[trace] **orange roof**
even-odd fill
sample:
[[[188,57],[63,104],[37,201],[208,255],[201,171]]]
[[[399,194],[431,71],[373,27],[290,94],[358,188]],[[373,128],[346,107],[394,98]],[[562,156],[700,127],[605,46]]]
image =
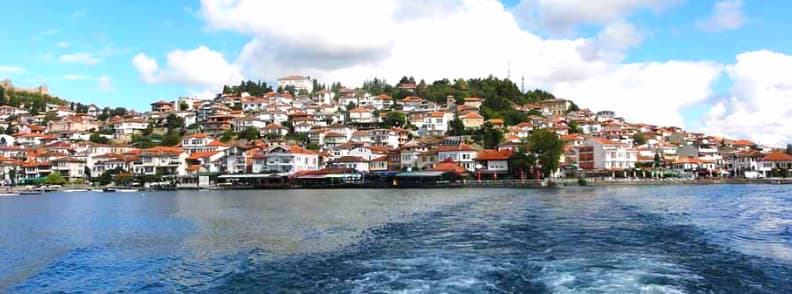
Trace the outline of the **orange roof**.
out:
[[[792,162],[792,155],[787,154],[782,152],[773,152],[762,158],[761,161],[778,162]]]
[[[229,146],[229,145],[216,140],[214,140],[208,144],[207,145],[207,146],[212,147],[225,147]]]
[[[191,154],[188,158],[188,159],[193,160],[195,160],[203,158],[208,158],[216,154],[221,153],[218,151],[208,151],[204,152],[198,152]]]
[[[460,174],[462,174],[466,172],[465,168],[455,163],[449,158],[439,163],[433,168],[432,167],[431,171],[442,171],[446,172],[449,171],[454,172]]]
[[[701,162],[698,158],[690,157],[682,157],[684,158],[680,158],[673,162],[673,164],[683,164],[687,163],[694,164],[700,164]]]
[[[435,111],[428,114],[432,117],[443,117],[444,115],[444,113],[439,111]]]
[[[358,107],[351,110],[349,111],[352,113],[362,113],[371,112],[373,111],[366,108]]]
[[[477,102],[482,100],[481,98],[477,97],[468,97],[464,98],[464,101],[466,102],[470,101],[471,102]]]
[[[287,147],[290,153],[297,154],[310,154],[315,155],[318,154],[308,149],[298,146],[297,146],[292,145]]]
[[[182,153],[183,151],[181,148],[175,147],[159,146],[141,150],[142,155],[143,154],[158,154],[156,155],[162,154],[177,155]]]
[[[462,118],[469,119],[483,119],[483,116],[475,112],[468,112],[468,113],[462,116]]]
[[[393,98],[389,95],[385,94],[382,94],[375,96],[374,99],[379,100],[390,100]]]
[[[487,120],[489,122],[493,124],[504,124],[504,120],[502,119],[495,118]]]
[[[203,133],[195,133],[197,134],[193,134],[185,136],[183,137],[185,138],[206,138],[211,137],[207,134]]]
[[[514,153],[510,150],[499,151],[495,150],[483,150],[478,153],[476,158],[474,159],[477,160],[506,160]]]
[[[732,141],[732,145],[737,146],[753,146],[754,144],[754,143],[748,140],[737,140],[733,142]]]

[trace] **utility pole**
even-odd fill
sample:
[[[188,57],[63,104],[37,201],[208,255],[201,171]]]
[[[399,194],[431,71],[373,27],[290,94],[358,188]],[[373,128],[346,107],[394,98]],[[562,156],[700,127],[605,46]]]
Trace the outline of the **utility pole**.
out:
[[[521,76],[521,93],[525,94],[524,83],[525,79],[524,78],[524,72]]]

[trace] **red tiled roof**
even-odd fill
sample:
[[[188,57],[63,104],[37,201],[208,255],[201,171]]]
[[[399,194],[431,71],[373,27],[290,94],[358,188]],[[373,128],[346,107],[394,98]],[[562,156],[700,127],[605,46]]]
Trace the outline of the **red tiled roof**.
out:
[[[195,160],[203,158],[208,158],[221,152],[217,151],[207,151],[205,152],[198,152],[191,154],[188,158],[188,159],[193,160]]]
[[[454,172],[458,174],[462,174],[466,172],[465,168],[455,163],[451,159],[447,159],[439,163],[437,163],[435,167],[430,170],[433,171],[443,171],[445,172],[449,171]]]
[[[776,162],[792,162],[792,155],[787,154],[782,152],[774,152],[767,155],[761,159],[761,161]]]
[[[438,147],[438,151],[475,151],[475,150],[472,146],[465,144],[460,144],[460,145],[440,146]]]
[[[496,150],[481,150],[477,155],[475,159],[476,160],[506,160],[514,153],[510,150],[498,151]]]

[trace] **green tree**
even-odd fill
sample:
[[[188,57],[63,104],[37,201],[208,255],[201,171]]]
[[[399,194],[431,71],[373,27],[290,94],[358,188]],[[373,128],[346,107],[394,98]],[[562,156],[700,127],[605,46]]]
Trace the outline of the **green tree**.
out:
[[[463,122],[458,118],[453,119],[455,120],[449,121],[448,126],[448,135],[453,136],[461,136],[466,134],[466,131]]]
[[[556,133],[547,129],[540,129],[534,131],[529,138],[529,148],[532,153],[535,154],[541,165],[541,172],[546,177],[550,176],[555,171],[559,168],[560,157],[563,152],[563,143]]]
[[[189,109],[189,104],[185,101],[180,101],[179,106],[179,110],[181,111],[185,111]]]
[[[181,141],[181,137],[179,133],[179,132],[174,129],[168,129],[161,142],[160,145],[165,146],[174,146],[178,145]]]
[[[169,129],[179,129],[184,128],[185,124],[184,119],[172,113],[166,117],[166,127]]]
[[[502,130],[495,128],[491,123],[487,122],[482,125],[481,129],[476,130],[474,134],[473,139],[481,143],[482,146],[486,149],[496,149],[497,147],[503,139],[503,135]]]
[[[582,133],[582,132],[578,123],[579,122],[574,121],[570,121],[568,124],[570,134],[578,134]]]
[[[792,155],[792,144],[787,144],[786,148],[785,153]]]
[[[220,141],[224,143],[228,142],[232,140],[234,136],[234,134],[233,130],[229,129],[225,130],[227,131],[224,131],[220,139]]]
[[[515,152],[508,158],[508,162],[509,170],[513,177],[513,178],[517,178],[523,175],[529,176],[532,170],[536,165],[537,160],[534,154],[528,154],[521,152]]]
[[[107,144],[109,143],[109,139],[103,136],[98,133],[92,133],[89,138],[89,141],[94,143],[103,144]]]
[[[647,141],[645,137],[642,133],[637,133],[632,136],[635,145],[641,145],[646,144],[646,140]]]
[[[238,135],[239,138],[243,138],[249,140],[254,140],[259,139],[260,135],[260,129],[259,129],[255,127],[248,127],[245,129],[240,133]]]
[[[404,113],[396,111],[389,111],[385,116],[383,120],[383,124],[385,128],[398,127],[402,127],[406,125],[406,116]]]
[[[52,185],[62,185],[66,183],[66,180],[57,172],[53,172],[48,175],[45,179],[45,184]]]
[[[56,112],[50,111],[51,112],[46,112],[42,121],[45,125],[50,121],[56,120],[58,117]]]

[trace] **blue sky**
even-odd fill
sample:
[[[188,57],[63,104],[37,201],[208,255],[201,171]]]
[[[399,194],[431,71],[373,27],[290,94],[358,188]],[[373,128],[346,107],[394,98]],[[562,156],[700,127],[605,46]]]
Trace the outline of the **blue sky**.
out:
[[[380,24],[376,18],[360,21],[383,26],[376,29],[395,33],[381,43],[338,34],[338,30],[368,30],[361,23],[335,24],[349,8],[339,1],[339,11],[325,11],[340,17],[323,20],[321,13],[305,17],[293,12],[285,21],[291,28],[270,19],[296,8],[282,3],[263,1],[222,3],[179,0],[154,2],[112,1],[11,1],[4,1],[4,11],[28,11],[36,8],[37,13],[7,13],[0,21],[0,34],[0,78],[11,78],[18,86],[32,86],[45,82],[53,94],[69,99],[104,106],[124,106],[144,110],[151,101],[189,95],[205,95],[230,78],[240,77],[273,81],[281,74],[310,74],[328,82],[338,79],[351,84],[372,76],[394,76],[409,74],[430,79],[441,76],[455,77],[456,72],[433,70],[439,65],[416,63],[401,69],[399,57],[414,60],[409,54],[420,54],[398,45],[411,40],[402,38],[398,31],[421,20],[422,29],[443,31],[443,16],[452,24],[455,12],[471,10],[465,16],[475,15],[479,23],[494,23],[506,31],[516,22],[521,31],[512,38],[535,37],[543,41],[535,51],[550,54],[580,47],[582,42],[596,45],[598,60],[586,60],[562,55],[524,61],[517,57],[507,57],[513,65],[512,73],[528,74],[526,87],[539,87],[566,94],[584,96],[593,92],[598,77],[614,74],[608,82],[630,88],[631,75],[620,72],[625,65],[647,66],[653,63],[666,64],[676,62],[717,64],[717,73],[702,79],[707,91],[698,91],[696,99],[677,101],[672,111],[682,119],[647,118],[650,123],[680,124],[690,128],[729,134],[725,118],[741,109],[757,108],[733,103],[734,83],[729,71],[741,53],[767,50],[785,57],[792,49],[792,41],[785,35],[790,29],[785,17],[792,3],[778,0],[757,1],[611,0],[593,4],[576,0],[506,0],[494,7],[483,0],[440,0],[419,11],[396,6],[393,11],[407,15]],[[191,67],[169,62],[169,55],[180,49],[185,54],[200,47],[206,47],[201,53],[214,53],[204,66]],[[604,103],[605,98],[566,97],[575,100],[592,101],[591,107],[626,109],[627,93]],[[704,23],[716,14],[720,1],[733,6],[727,27],[710,27]],[[633,32],[637,37],[629,40],[620,29],[615,42],[599,36],[611,25]],[[479,68],[472,64],[457,76],[483,76],[496,71],[482,63]],[[434,59],[431,38],[414,45],[424,47],[430,61]],[[197,70],[225,72],[220,76],[192,76]],[[692,90],[680,88],[677,95],[686,95],[704,87],[691,84]],[[480,38],[480,33],[467,40],[452,38],[452,42],[473,43]],[[664,81],[647,77],[635,86]],[[501,23],[498,13],[506,13],[515,19]],[[769,140],[779,141],[792,135],[776,133]],[[203,63],[204,55],[196,53],[190,63]],[[719,103],[723,104],[726,113],[710,113]],[[519,43],[523,51],[532,52],[534,44]],[[580,2],[580,12],[563,2]],[[142,65],[157,63],[146,75]],[[714,114],[721,114],[719,121],[706,121]],[[558,19],[562,19],[566,29],[558,29]],[[344,44],[355,44],[363,49],[354,50]],[[255,15],[245,15],[245,9],[258,11]],[[534,74],[543,71],[559,71],[558,73]],[[471,58],[486,59],[487,55],[476,55]],[[757,99],[746,97],[743,105]],[[323,31],[332,22],[333,31]],[[566,46],[552,41],[569,41]],[[502,58],[490,62],[504,64]],[[583,73],[569,75],[578,68]],[[749,136],[744,132],[732,135]]]

